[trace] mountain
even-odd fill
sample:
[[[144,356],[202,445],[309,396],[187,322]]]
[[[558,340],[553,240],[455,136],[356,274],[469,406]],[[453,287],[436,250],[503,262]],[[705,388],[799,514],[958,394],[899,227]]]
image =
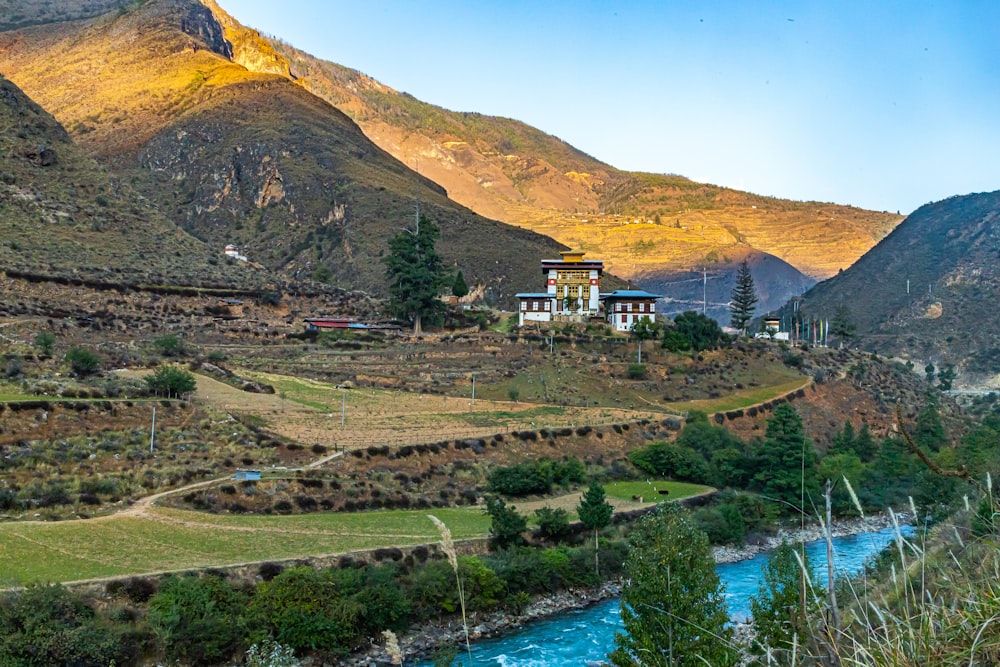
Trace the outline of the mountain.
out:
[[[393,89],[360,72],[316,58],[273,37],[268,43],[286,61],[296,82],[350,115],[376,144],[444,187],[452,198],[485,215],[544,234],[569,246],[588,249],[602,256],[615,274],[641,283],[643,272],[674,272],[718,264],[717,255],[741,253],[740,246],[776,256],[815,280],[829,277],[852,263],[893,228],[903,216],[831,204],[782,200],[694,182],[681,176],[633,173],[618,170],[535,128],[515,120],[447,110]]]
[[[746,259],[754,280],[755,291],[759,300],[755,307],[755,316],[761,316],[780,309],[792,298],[802,294],[816,283],[787,263],[771,255],[755,251],[745,245],[728,251],[710,268],[679,272],[666,270],[645,272],[637,281],[645,288],[665,296],[665,302],[657,311],[672,317],[685,311],[703,312],[728,327],[731,317],[729,303],[740,263]]]
[[[1000,312],[995,305],[1000,289],[1000,191],[953,197],[920,207],[849,269],[819,284],[804,295],[798,307],[805,317],[833,318],[838,306],[848,308],[864,347],[883,354],[898,355],[923,365],[929,362],[939,368],[955,363],[967,382],[981,381],[1000,373]]]
[[[0,0],[0,30],[10,30],[37,24],[75,20],[93,17],[115,10],[120,10],[128,5],[133,4],[135,0]]]
[[[0,170],[0,265],[7,274],[124,286],[192,286],[241,289],[262,283],[269,276],[229,260],[220,252],[188,234],[164,218],[127,184],[113,177],[74,143],[64,128],[11,82],[0,77],[0,153],[6,157]]]
[[[295,82],[267,44],[239,30],[213,5],[190,0],[149,0],[89,19],[42,24],[0,34],[0,69],[55,116],[83,148],[170,218],[220,252],[227,243],[237,244],[249,258],[270,269],[303,279],[313,274],[339,286],[384,293],[385,272],[380,260],[389,238],[414,221],[415,205],[442,228],[439,249],[449,264],[461,269],[470,285],[486,296],[509,304],[515,292],[538,281],[539,259],[556,255],[562,246],[543,236],[481,217],[449,199],[443,188],[416,173],[371,142],[351,119]]]

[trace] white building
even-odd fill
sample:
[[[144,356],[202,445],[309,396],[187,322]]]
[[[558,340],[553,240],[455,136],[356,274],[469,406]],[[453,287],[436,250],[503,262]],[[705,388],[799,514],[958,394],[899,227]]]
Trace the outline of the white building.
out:
[[[248,259],[245,255],[241,254],[238,247],[232,244],[225,245],[224,253],[226,256],[231,257],[239,261],[247,263]]]
[[[629,332],[639,320],[644,318],[656,322],[655,302],[663,296],[649,293],[643,290],[616,290],[615,292],[604,294],[599,297],[605,304],[605,316],[607,321],[616,331]]]
[[[553,314],[563,316],[575,316],[581,319],[598,315],[600,307],[600,282],[603,271],[603,260],[583,260],[584,251],[565,251],[560,253],[563,259],[542,259],[542,271],[546,276],[547,292],[554,301]]]
[[[519,293],[515,295],[519,302],[519,308],[518,312],[519,318],[518,322],[519,326],[523,326],[528,322],[551,322],[555,309],[555,300],[552,294],[545,292],[540,293]]]

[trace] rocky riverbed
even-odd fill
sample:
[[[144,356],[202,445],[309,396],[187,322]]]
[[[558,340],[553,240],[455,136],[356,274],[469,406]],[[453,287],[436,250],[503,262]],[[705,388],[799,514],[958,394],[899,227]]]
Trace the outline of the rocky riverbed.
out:
[[[773,550],[784,542],[798,543],[815,541],[825,537],[824,528],[818,524],[811,524],[801,528],[780,528],[776,534],[765,537],[755,544],[749,544],[741,547],[729,546],[713,547],[713,557],[717,563],[732,563],[751,558],[758,554]],[[831,533],[833,537],[852,535],[878,531],[893,525],[892,518],[889,514],[877,514],[868,517],[833,521]],[[900,525],[907,524],[911,521],[910,514],[898,513],[895,518]]]
[[[621,581],[610,581],[597,587],[573,589],[537,598],[519,616],[500,610],[487,614],[471,614],[469,620],[469,639],[473,641],[500,635],[530,622],[569,610],[585,608],[602,600],[621,595]],[[460,617],[454,617],[418,626],[398,639],[407,663],[416,658],[429,656],[440,647],[449,646],[459,648],[459,660],[465,646],[465,635]],[[713,555],[717,563],[730,563],[744,560],[777,547],[783,542],[808,542],[824,538],[823,526],[816,524],[798,528],[782,528],[775,534],[761,539],[758,543],[741,547],[713,547]],[[834,523],[832,533],[834,537],[879,531],[893,524],[891,517],[885,513],[863,518],[841,520]],[[368,650],[354,655],[343,664],[355,667],[380,667],[393,664],[382,645],[374,643]],[[899,524],[906,524],[911,520],[907,514],[897,514],[896,518]]]

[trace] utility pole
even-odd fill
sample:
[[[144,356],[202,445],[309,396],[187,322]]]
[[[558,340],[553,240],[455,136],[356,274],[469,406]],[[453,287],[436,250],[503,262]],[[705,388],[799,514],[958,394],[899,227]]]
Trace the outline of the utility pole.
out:
[[[154,449],[155,433],[155,426],[156,408],[154,405],[152,415],[152,420],[150,442],[150,454],[153,454]]]
[[[341,426],[343,430],[345,428],[346,420],[346,392],[342,392],[342,405]]]
[[[703,267],[703,316],[707,315],[707,268]]]
[[[415,185],[415,196],[416,208],[415,215],[416,235],[419,236],[420,217],[419,208],[419,179]],[[419,176],[419,159],[415,159],[415,171]]]
[[[473,375],[472,378],[472,390],[470,407],[474,408],[475,396],[475,375]]]

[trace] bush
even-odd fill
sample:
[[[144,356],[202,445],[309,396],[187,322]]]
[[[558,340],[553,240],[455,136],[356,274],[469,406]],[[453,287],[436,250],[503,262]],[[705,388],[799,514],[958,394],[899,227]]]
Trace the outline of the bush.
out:
[[[533,494],[545,494],[552,490],[553,485],[563,486],[569,484],[582,482],[585,468],[582,462],[574,457],[568,457],[565,461],[559,462],[546,459],[534,462],[530,461],[512,466],[494,468],[489,475],[488,483],[490,491],[510,496],[523,496]]]
[[[53,348],[56,340],[53,333],[46,331],[41,331],[34,338],[34,344],[39,350],[44,358],[52,357]]]
[[[659,477],[668,477],[676,480],[700,483],[710,483],[710,470],[706,460],[700,453],[688,448],[667,443],[662,441],[653,443],[642,449],[634,450],[628,454],[629,460],[639,468],[646,472]]]
[[[553,509],[546,506],[535,511],[534,516],[543,537],[557,543],[569,533],[569,516],[566,510],[559,508]]]
[[[166,334],[153,340],[153,345],[159,354],[169,357],[180,356],[184,351],[184,346],[178,337],[173,334]]]
[[[139,650],[127,644],[122,628],[116,628],[102,621],[91,606],[81,595],[73,593],[58,585],[43,585],[35,584],[20,591],[5,594],[0,605],[0,654],[3,658],[3,664],[14,666],[87,664],[104,665],[117,663],[133,664]]]
[[[84,348],[74,347],[67,352],[64,358],[70,365],[73,373],[78,376],[83,376],[90,375],[98,371],[100,366],[100,359],[97,354]]]
[[[196,381],[193,374],[177,366],[171,365],[158,367],[154,374],[145,377],[145,381],[150,391],[155,395],[169,398],[174,397],[178,398],[195,390],[196,386]]]
[[[166,658],[194,666],[220,664],[235,654],[242,652],[242,640],[246,633],[244,615],[247,599],[221,577],[206,576],[202,577],[170,577],[165,580],[157,593],[150,598],[148,616],[151,625],[162,640]]]
[[[627,374],[630,379],[641,379],[645,377],[646,373],[646,369],[645,365],[636,363],[631,363],[628,367]]]
[[[674,320],[674,327],[664,329],[663,347],[673,352],[680,352],[693,349],[698,352],[718,347],[726,337],[716,321],[694,311],[687,311],[677,316]]]

